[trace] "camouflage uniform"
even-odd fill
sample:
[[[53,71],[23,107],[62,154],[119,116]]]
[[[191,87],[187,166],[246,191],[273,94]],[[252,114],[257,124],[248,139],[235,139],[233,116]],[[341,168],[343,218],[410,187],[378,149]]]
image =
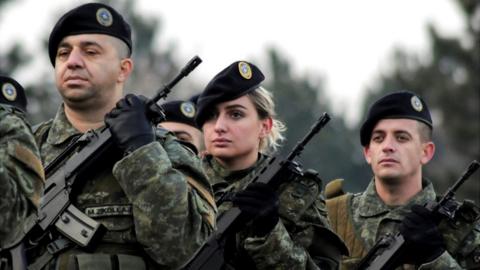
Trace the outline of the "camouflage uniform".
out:
[[[291,269],[336,269],[340,255],[340,249],[324,239],[325,235],[337,236],[331,232],[326,216],[325,203],[321,194],[321,180],[317,177],[312,175],[312,177],[299,177],[293,181],[280,187],[279,198],[280,204],[279,211],[281,220],[266,237],[248,237],[248,229],[236,234],[236,249],[234,257],[229,263],[233,268],[240,269]],[[211,156],[204,157],[204,168],[214,189],[216,200],[229,193],[243,190],[268,158],[261,154],[255,165],[248,169],[234,172],[230,172],[223,167]],[[227,201],[218,206],[219,216],[232,207],[231,202]]]
[[[28,216],[36,211],[44,179],[44,175],[39,153],[29,126],[25,121],[24,114],[10,106],[0,104],[0,194],[3,194],[0,198],[0,230],[0,247],[4,248],[8,245],[21,238],[19,234],[23,230],[14,230],[20,227]]]
[[[140,258],[151,268],[171,269],[183,263],[205,240],[212,233],[215,223],[213,196],[209,185],[201,168],[201,162],[193,153],[180,145],[172,134],[164,130],[157,130],[157,141],[143,146],[116,162],[113,167],[106,167],[79,187],[73,200],[73,204],[88,215],[106,226],[107,232],[93,253],[99,256],[91,256],[78,248],[70,249],[60,255],[57,261],[57,265],[70,267],[75,261],[79,266],[92,264],[101,269],[114,269],[109,256],[105,258],[106,254],[111,254],[118,259],[120,269],[142,269],[143,261],[139,264],[130,264]],[[79,133],[67,119],[62,105],[58,111],[55,118],[41,124],[35,132],[44,164],[49,164],[72,140]],[[124,256],[118,254],[127,254],[133,256]],[[101,264],[105,259],[107,264]]]
[[[428,180],[424,179],[422,183],[423,187],[422,191],[415,195],[407,204],[400,206],[388,206],[378,196],[375,189],[374,181],[371,181],[368,187],[363,193],[342,195],[347,198],[347,205],[348,217],[339,215],[337,220],[332,220],[332,225],[336,231],[344,231],[347,225],[341,223],[345,221],[353,225],[355,236],[351,238],[358,238],[357,244],[354,240],[345,240],[353,256],[346,258],[342,261],[342,269],[355,269],[355,266],[363,256],[358,254],[365,255],[368,250],[373,247],[377,240],[382,236],[388,233],[393,235],[397,233],[401,222],[406,214],[409,213],[412,205],[417,204],[423,205],[430,201],[435,201],[436,195],[433,186]],[[468,207],[458,213],[454,222],[444,222],[439,225],[447,245],[447,251],[432,262],[421,266],[420,269],[461,269],[469,264],[472,265],[475,255],[477,258],[477,266],[469,269],[477,269],[480,258],[480,227],[479,220],[466,220],[471,218],[472,211],[479,211],[472,208]],[[397,269],[415,269],[415,266],[409,265],[405,265]],[[329,217],[332,217],[330,205],[331,200],[326,200],[329,207]],[[455,237],[463,232],[462,238]],[[358,250],[363,248],[363,252]]]

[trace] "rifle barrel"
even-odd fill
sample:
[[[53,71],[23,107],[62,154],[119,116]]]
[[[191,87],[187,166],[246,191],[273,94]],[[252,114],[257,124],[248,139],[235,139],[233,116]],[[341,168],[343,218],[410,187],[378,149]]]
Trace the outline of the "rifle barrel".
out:
[[[157,92],[155,96],[148,102],[148,106],[149,106],[157,102],[162,98],[166,97],[166,96],[175,85],[184,77],[188,76],[190,72],[194,70],[202,61],[200,57],[196,56],[194,56],[185,66],[181,71],[173,80],[163,87],[163,89]]]
[[[310,130],[301,141],[300,140],[297,144],[286,159],[286,160],[290,161],[294,159],[299,153],[303,151],[304,146],[310,141],[312,137],[322,129],[329,121],[331,119],[329,115],[325,112],[312,126]]]

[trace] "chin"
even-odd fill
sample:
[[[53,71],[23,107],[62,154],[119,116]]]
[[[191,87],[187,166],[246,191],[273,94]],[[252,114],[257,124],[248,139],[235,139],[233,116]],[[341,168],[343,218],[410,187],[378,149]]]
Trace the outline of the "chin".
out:
[[[235,157],[235,153],[228,149],[220,149],[216,148],[209,151],[208,151],[211,155],[217,158],[222,159],[230,159],[234,157]]]

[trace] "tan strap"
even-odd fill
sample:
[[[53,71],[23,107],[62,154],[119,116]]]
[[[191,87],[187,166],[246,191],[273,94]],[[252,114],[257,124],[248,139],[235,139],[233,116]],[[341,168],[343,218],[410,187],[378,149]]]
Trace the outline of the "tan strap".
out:
[[[216,221],[216,215],[217,209],[215,201],[213,195],[204,186],[194,179],[188,176],[187,177],[187,181],[190,187],[194,188],[198,193],[211,207],[213,211],[209,212],[206,216],[207,220],[212,227],[215,227]]]
[[[16,159],[17,159],[25,165],[34,172],[44,181],[44,179],[45,179],[43,166],[41,160],[29,149],[19,144],[16,144],[14,150],[14,155]]]
[[[344,179],[338,178],[339,179],[335,179],[326,184],[325,189],[325,198],[328,199],[329,199],[340,196],[345,194],[344,190],[343,189],[343,185]]]
[[[344,241],[348,248],[350,253],[350,257],[357,258],[361,258],[365,256],[368,251],[366,250],[362,239],[358,237],[354,227],[353,220],[349,210],[349,202],[353,196],[352,194],[346,194],[330,199],[326,200],[326,203],[328,214],[332,228]]]
[[[33,188],[34,190],[32,194],[28,196],[31,202],[37,207],[39,206],[40,202],[40,196],[42,192],[45,182],[45,178],[44,169],[41,162],[40,158],[36,155],[28,148],[24,146],[19,144],[15,144],[13,148],[13,154],[14,158],[24,164],[26,168],[27,168],[33,172],[38,176],[39,181],[35,181],[33,184]]]

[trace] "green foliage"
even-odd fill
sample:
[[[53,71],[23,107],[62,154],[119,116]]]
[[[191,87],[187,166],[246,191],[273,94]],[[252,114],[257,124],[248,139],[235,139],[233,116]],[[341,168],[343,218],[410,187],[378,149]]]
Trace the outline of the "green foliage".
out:
[[[285,153],[293,148],[297,142],[303,138],[317,119],[326,111],[332,119],[318,135],[312,139],[301,156],[300,161],[305,168],[311,168],[317,170],[325,183],[336,178],[345,178],[346,189],[350,191],[359,191],[365,188],[370,179],[371,174],[363,158],[357,133],[348,129],[343,118],[336,115],[332,115],[329,101],[325,95],[321,78],[298,77],[293,75],[288,61],[282,58],[277,51],[272,48],[269,52],[269,65],[271,81],[267,84],[267,88],[273,92],[279,118],[286,123],[287,129],[286,136],[287,140],[280,150]]]
[[[371,89],[364,106],[365,111],[374,100],[388,92],[397,90],[406,89],[416,92],[425,98],[432,113],[434,124],[434,142],[438,145],[435,157],[426,168],[425,175],[433,180],[439,192],[443,192],[458,178],[460,174],[473,159],[480,159],[480,78],[479,74],[480,66],[479,55],[480,33],[479,24],[474,22],[474,9],[478,14],[480,10],[480,1],[457,1],[463,12],[467,24],[466,31],[463,36],[453,37],[441,37],[433,25],[429,25],[428,30],[431,46],[431,60],[423,64],[415,54],[398,49],[393,54],[393,72],[381,76],[378,81],[377,87]],[[480,194],[480,173],[477,172],[464,186],[459,193],[459,197],[473,199],[479,202]]]

